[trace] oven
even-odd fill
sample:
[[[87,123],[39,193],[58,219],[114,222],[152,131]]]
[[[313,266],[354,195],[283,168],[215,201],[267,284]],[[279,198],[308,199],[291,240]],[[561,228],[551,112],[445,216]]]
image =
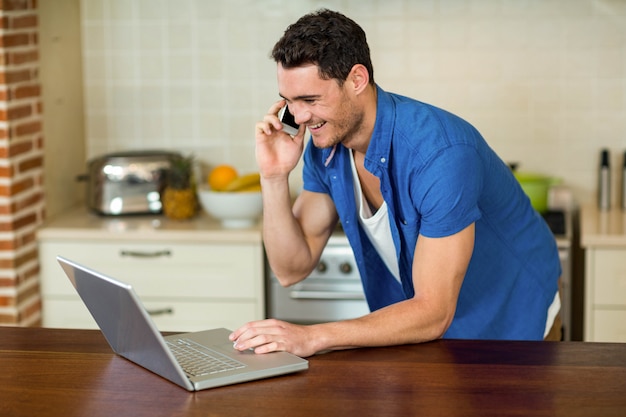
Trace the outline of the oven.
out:
[[[314,271],[304,280],[290,287],[284,288],[278,282],[274,274],[268,266],[267,275],[268,279],[267,286],[267,316],[295,323],[308,324],[349,319],[358,317],[369,313],[354,255],[346,237],[341,231],[337,230],[330,238]]]

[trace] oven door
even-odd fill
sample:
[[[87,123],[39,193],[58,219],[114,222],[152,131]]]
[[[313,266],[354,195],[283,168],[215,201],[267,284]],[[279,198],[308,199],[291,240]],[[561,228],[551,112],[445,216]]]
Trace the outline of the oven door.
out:
[[[274,277],[268,296],[272,299],[268,304],[268,317],[280,319],[294,323],[309,324],[342,320],[359,317],[369,313],[369,309],[363,297],[359,299],[355,297],[351,298],[330,291],[318,292],[312,292],[296,290],[281,287]]]
[[[337,234],[331,237],[324,251],[317,267],[305,280],[288,288],[281,287],[271,269],[267,271],[268,280],[267,284],[268,306],[267,316],[295,323],[309,324],[349,319],[359,317],[369,313],[369,308],[365,299],[361,282],[353,254],[345,235]]]

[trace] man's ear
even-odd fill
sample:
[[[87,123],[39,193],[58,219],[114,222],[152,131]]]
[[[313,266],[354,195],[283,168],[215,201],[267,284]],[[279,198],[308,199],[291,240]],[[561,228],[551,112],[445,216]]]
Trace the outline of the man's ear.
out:
[[[366,67],[361,64],[355,64],[352,68],[348,76],[347,80],[351,82],[354,93],[358,95],[368,86],[369,82],[369,74]]]

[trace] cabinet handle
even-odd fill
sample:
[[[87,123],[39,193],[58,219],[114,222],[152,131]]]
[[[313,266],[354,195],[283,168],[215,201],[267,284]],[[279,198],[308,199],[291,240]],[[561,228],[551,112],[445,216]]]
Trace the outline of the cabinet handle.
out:
[[[146,258],[156,258],[160,257],[171,256],[171,250],[164,250],[151,252],[147,252],[127,250],[121,250],[119,254],[123,257],[129,256],[127,257]]]
[[[164,308],[152,310],[146,310],[149,315],[152,316],[157,316],[169,314],[174,314],[174,309],[170,307],[166,307]]]

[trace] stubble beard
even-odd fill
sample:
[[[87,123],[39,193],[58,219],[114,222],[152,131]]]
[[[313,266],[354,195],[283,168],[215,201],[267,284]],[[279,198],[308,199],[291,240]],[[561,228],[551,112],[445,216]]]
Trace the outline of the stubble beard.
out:
[[[349,106],[349,108],[344,111],[344,117],[339,119],[342,121],[332,125],[337,132],[332,136],[328,142],[324,143],[319,143],[315,141],[315,137],[313,135],[313,142],[316,147],[321,149],[333,147],[341,143],[346,145],[353,139],[357,137],[362,127],[364,118],[364,112],[355,110],[354,106]]]

